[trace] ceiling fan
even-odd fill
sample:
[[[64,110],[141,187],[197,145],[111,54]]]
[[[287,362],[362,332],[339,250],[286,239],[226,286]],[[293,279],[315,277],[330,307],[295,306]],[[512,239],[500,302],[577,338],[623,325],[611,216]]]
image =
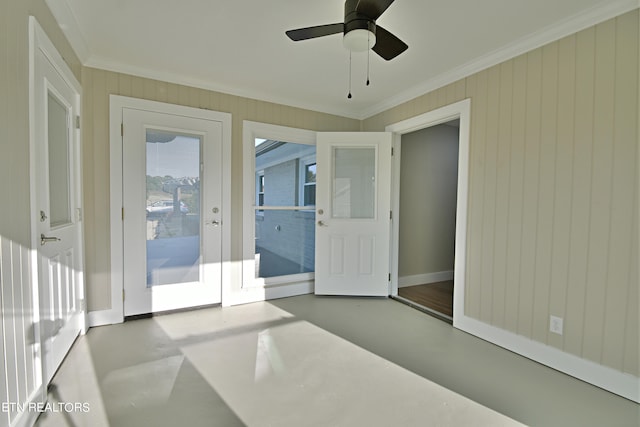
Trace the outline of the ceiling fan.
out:
[[[350,52],[372,50],[387,61],[396,57],[406,50],[409,46],[394,35],[380,26],[376,26],[376,21],[388,7],[392,4],[394,0],[346,0],[344,10],[344,22],[297,29],[286,31],[286,35],[293,41],[298,41],[331,35],[343,32],[343,43]]]

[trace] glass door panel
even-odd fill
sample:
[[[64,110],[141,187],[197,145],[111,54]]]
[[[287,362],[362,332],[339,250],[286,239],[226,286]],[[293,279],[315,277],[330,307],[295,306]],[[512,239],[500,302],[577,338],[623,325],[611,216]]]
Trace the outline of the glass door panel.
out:
[[[334,147],[332,158],[333,167],[332,206],[332,217],[348,219],[371,219],[375,217],[376,195],[376,148],[342,148]]]
[[[180,283],[197,282],[201,280],[200,262],[201,258],[201,199],[200,194],[202,141],[200,137],[153,129],[146,129],[146,243],[147,287]]]
[[[69,129],[69,116],[68,108],[55,97],[52,93],[48,93],[47,106],[47,121],[49,188],[49,201],[50,223],[51,228],[57,227],[71,223],[70,188],[69,170],[70,166]]]
[[[123,270],[125,295],[124,312],[126,316],[213,304],[221,302],[221,267],[223,224],[221,199],[222,193],[222,125],[220,121],[201,118],[201,111],[185,107],[154,104],[154,107],[168,112],[123,108],[123,209],[124,257]]]

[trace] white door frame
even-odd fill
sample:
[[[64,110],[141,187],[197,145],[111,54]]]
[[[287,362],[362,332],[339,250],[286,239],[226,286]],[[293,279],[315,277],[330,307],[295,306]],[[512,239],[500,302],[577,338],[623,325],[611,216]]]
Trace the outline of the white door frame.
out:
[[[123,108],[140,109],[222,122],[223,127],[222,146],[222,197],[221,216],[223,224],[222,231],[222,275],[221,280],[223,305],[231,290],[231,140],[232,121],[231,114],[196,108],[115,95],[110,95],[110,200],[110,236],[111,308],[106,310],[90,312],[89,317],[90,326],[124,322],[123,291],[124,287],[123,268],[123,223],[122,219],[123,199],[123,171],[122,167],[123,153],[121,130],[123,115]]]
[[[221,244],[222,234],[226,221],[220,226],[220,209],[222,202],[222,132],[223,124],[219,121],[198,119],[181,115],[168,114],[145,110],[125,108],[123,112],[124,125],[123,150],[124,208],[124,281],[125,292],[124,317],[221,303]],[[186,170],[170,172],[162,161],[161,149],[158,158],[150,159],[146,133],[150,128],[178,137],[182,136],[189,138],[190,144],[195,151],[189,154],[193,169],[188,176],[200,176],[200,186],[197,222],[198,230],[197,236],[182,237],[179,231],[175,240],[169,236],[153,238],[149,235],[149,219],[154,216],[145,212],[150,196],[145,194],[147,169],[154,165],[165,169],[160,175],[168,173],[177,178],[188,175]],[[189,266],[179,263],[167,268],[161,260],[166,256],[173,258],[181,255],[174,249],[162,255],[152,249],[179,244],[184,238],[191,241],[189,247],[197,253],[190,261],[195,263]],[[189,277],[181,277],[172,267],[190,269]],[[179,162],[173,166],[180,168],[185,165]],[[166,220],[171,214],[162,215]],[[148,264],[156,266],[150,270]],[[190,209],[190,215],[196,213]],[[184,221],[188,216],[181,216]]]
[[[466,253],[468,205],[469,148],[470,130],[470,111],[471,99],[466,99],[403,121],[386,126],[385,130],[394,133],[393,147],[396,153],[400,153],[402,135],[460,118],[459,141],[457,199],[455,249],[454,278],[453,325],[457,327],[464,313],[464,304],[466,269]],[[391,271],[390,296],[397,296],[398,292],[399,223],[400,189],[400,155],[395,155],[392,160],[392,207],[394,219],[392,223],[391,256],[390,265]]]
[[[73,130],[72,158],[69,165],[73,170],[71,181],[74,212],[71,213],[79,224],[77,240],[78,271],[74,272],[79,294],[77,296],[80,301],[78,325],[81,334],[85,334],[88,328],[86,305],[86,293],[84,275],[84,221],[81,216],[84,209],[82,193],[82,163],[80,121],[81,110],[82,88],[72,71],[38,22],[35,17],[29,16],[29,143],[30,217],[31,247],[29,253],[28,273],[32,291],[31,295],[32,313],[29,319],[33,324],[36,351],[40,353],[34,357],[35,366],[27,366],[27,369],[34,369],[34,381],[38,391],[26,390],[32,401],[42,402],[46,400],[46,381],[53,373],[47,371],[43,351],[44,342],[41,324],[43,309],[40,300],[40,257],[38,249],[41,245],[39,230],[41,215],[38,210],[38,183],[39,163],[37,158],[41,136],[40,124],[36,123],[37,109],[43,106],[40,99],[36,99],[39,72],[36,68],[38,52],[42,53],[50,63],[63,81],[74,93],[72,104],[72,123],[78,123]],[[32,419],[31,415],[23,413],[21,420]],[[25,425],[31,422],[25,420]]]

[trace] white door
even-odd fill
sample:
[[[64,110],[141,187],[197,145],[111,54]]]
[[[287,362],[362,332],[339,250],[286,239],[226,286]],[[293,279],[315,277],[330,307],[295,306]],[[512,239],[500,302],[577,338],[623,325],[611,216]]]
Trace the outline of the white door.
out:
[[[317,140],[316,238],[315,294],[326,295],[389,296],[390,194],[392,133],[381,133],[359,132],[355,133],[318,133]]]
[[[124,312],[126,316],[221,303],[222,201],[222,122],[167,113],[128,108],[123,108],[123,115],[124,296]]]
[[[33,211],[37,241],[38,285],[40,309],[40,329],[43,366],[43,379],[45,384],[51,379],[76,338],[85,326],[83,302],[84,298],[81,208],[81,184],[79,130],[76,125],[79,115],[80,98],[78,85],[75,89],[58,71],[39,48],[35,53],[34,86],[34,163],[35,169],[33,175],[36,185],[36,204]]]

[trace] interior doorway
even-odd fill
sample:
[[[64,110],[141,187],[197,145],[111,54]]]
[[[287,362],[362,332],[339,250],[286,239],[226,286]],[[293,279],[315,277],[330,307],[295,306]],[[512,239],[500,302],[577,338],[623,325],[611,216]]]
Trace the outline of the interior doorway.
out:
[[[400,161],[400,210],[397,216],[399,222],[398,299],[446,321],[453,322],[454,265],[459,139],[459,118],[444,123],[407,133],[401,136],[402,155]]]
[[[391,274],[390,293],[392,297],[450,322],[456,327],[464,317],[464,297],[465,293],[468,199],[468,185],[470,120],[471,100],[466,99],[388,126],[384,129],[394,133],[393,151],[392,198]],[[420,284],[433,295],[428,299],[440,301],[431,308],[422,301],[415,302],[407,298],[406,291],[421,291]],[[428,147],[429,133],[441,142],[434,147]],[[400,198],[404,192],[404,208]],[[411,299],[425,298],[416,296]]]

